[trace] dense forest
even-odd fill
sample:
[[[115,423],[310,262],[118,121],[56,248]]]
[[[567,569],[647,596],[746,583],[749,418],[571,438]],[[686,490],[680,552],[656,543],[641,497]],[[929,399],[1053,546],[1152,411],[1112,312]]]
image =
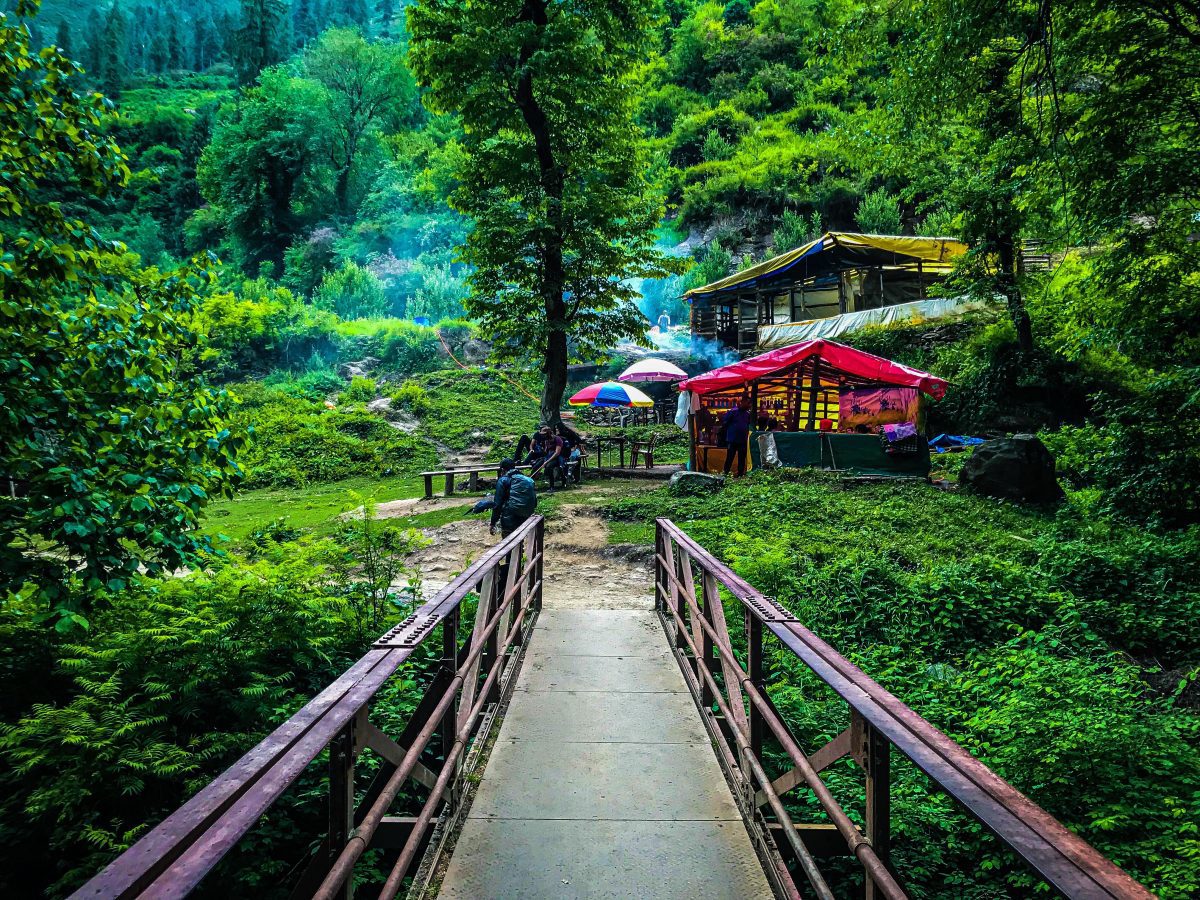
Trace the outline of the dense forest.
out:
[[[952,385],[932,414],[938,429],[971,435],[1036,431],[1055,454],[1067,499],[1058,509],[1025,509],[965,495],[889,486],[835,494],[820,477],[753,476],[707,503],[656,492],[612,505],[614,539],[645,544],[654,515],[673,515],[754,583],[812,620],[814,630],[1166,899],[1200,893],[1200,441],[1200,16],[1183,0],[900,0],[624,0],[620,3],[495,0],[1,0],[0,5],[0,639],[0,881],[9,896],[66,896],[338,674],[409,607],[388,591],[436,519],[381,520],[338,513],[418,493],[414,475],[471,446],[499,458],[509,438],[559,416],[573,363],[616,371],[622,342],[642,343],[660,311],[686,322],[684,293],[832,230],[956,237],[972,247],[945,290],[984,299],[986,308],[954,321],[861,330],[848,343],[941,375]],[[918,896],[1030,896],[1033,880],[913,770],[899,784],[906,848],[897,863]],[[319,770],[205,884],[209,893],[279,897],[322,812]],[[814,743],[835,734],[832,709],[793,662],[778,662],[773,700]],[[421,667],[381,696],[382,716],[404,720]],[[1025,271],[1019,255],[1032,242],[1053,261],[1048,271]],[[682,437],[662,427],[663,458],[681,459]]]

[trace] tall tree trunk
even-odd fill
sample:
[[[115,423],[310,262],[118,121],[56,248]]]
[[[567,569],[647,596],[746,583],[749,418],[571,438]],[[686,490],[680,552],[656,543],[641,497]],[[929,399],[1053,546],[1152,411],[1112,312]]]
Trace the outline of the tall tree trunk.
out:
[[[1025,305],[1018,278],[1018,255],[1015,238],[1009,234],[993,237],[998,265],[998,285],[1006,301],[1010,317],[1014,326],[1020,351],[1025,354],[1031,353],[1034,348],[1031,321]]]
[[[561,408],[566,386],[569,359],[567,333],[569,322],[566,304],[564,300],[563,213],[564,176],[554,157],[549,121],[534,94],[533,77],[527,65],[540,41],[547,20],[545,4],[539,0],[526,0],[519,19],[532,22],[538,27],[532,44],[521,48],[521,71],[516,92],[516,101],[533,140],[539,164],[541,186],[548,200],[549,233],[542,250],[542,276],[541,293],[545,310],[547,332],[543,366],[544,384],[540,402],[541,421],[545,424],[555,424],[561,420]]]

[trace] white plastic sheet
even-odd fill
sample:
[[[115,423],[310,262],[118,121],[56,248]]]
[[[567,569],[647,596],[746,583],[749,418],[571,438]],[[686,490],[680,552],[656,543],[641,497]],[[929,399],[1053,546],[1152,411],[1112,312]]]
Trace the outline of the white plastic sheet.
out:
[[[956,298],[938,298],[845,314],[802,322],[760,326],[758,333],[758,349],[764,350],[787,346],[803,341],[821,338],[832,339],[868,325],[900,323],[914,319],[935,319],[983,307],[984,303],[973,299],[960,297]]]

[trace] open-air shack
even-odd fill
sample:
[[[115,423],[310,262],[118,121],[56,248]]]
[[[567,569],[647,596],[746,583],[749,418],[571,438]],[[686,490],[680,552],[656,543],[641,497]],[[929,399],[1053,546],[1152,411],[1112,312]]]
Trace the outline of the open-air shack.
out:
[[[721,431],[725,414],[743,399],[749,400],[752,429],[748,438],[750,466],[814,467],[872,475],[928,475],[931,455],[924,434],[926,398],[941,399],[948,385],[944,379],[832,341],[817,339],[775,350],[689,379],[679,384],[690,437],[689,468],[698,472],[721,472],[728,450]]]

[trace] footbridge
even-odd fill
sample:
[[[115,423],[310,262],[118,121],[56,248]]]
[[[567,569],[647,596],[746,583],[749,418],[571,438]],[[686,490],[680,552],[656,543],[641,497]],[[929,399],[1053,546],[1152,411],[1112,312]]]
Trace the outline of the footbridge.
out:
[[[300,859],[280,861],[290,873],[260,895],[329,898],[413,896],[459,898],[558,897],[906,897],[904,878],[892,861],[891,765],[906,758],[1062,895],[1074,898],[1146,898],[1148,891],[827,645],[783,606],[754,589],[667,520],[658,520],[653,583],[641,598],[560,589],[571,571],[548,575],[544,521],[538,516],[502,541],[376,643],[360,661],[74,894],[78,898],[182,897],[220,881],[221,862],[271,814],[304,773],[326,768],[327,813]],[[803,747],[771,701],[767,673],[798,663],[810,670],[846,704],[845,730],[821,747]],[[404,727],[380,728],[376,698],[400,677],[422,685],[415,710]],[[847,771],[858,771],[853,802],[839,800],[827,782],[832,766],[837,765],[843,797]]]

